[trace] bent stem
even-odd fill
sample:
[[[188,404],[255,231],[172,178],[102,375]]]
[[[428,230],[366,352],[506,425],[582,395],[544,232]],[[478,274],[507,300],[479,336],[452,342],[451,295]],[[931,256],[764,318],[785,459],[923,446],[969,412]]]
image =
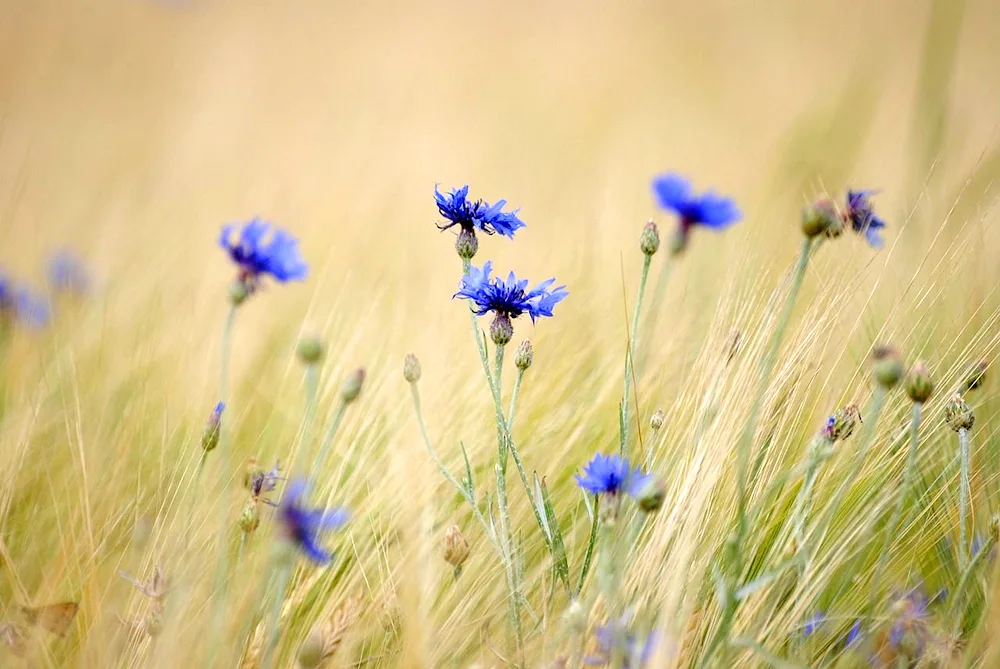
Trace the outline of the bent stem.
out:
[[[901,520],[905,505],[908,498],[913,481],[918,469],[918,457],[919,429],[922,417],[922,402],[914,402],[912,408],[910,432],[910,445],[901,485],[889,522],[886,526],[879,554],[879,559],[872,578],[872,587],[865,618],[874,610],[878,594],[878,588],[881,581],[880,575],[888,563],[890,545]]]
[[[644,258],[635,306],[633,312],[626,354],[622,408],[622,430],[620,448],[620,455],[624,456],[628,447],[630,426],[630,398],[633,382],[633,377],[635,370],[635,356],[638,327],[652,256],[644,254]]]
[[[969,477],[970,461],[970,448],[968,430],[961,428],[958,432],[958,436],[960,451],[960,479],[959,502],[959,567],[965,569],[968,564],[968,553],[969,547],[966,534],[966,521],[967,511],[970,495],[970,481]]]

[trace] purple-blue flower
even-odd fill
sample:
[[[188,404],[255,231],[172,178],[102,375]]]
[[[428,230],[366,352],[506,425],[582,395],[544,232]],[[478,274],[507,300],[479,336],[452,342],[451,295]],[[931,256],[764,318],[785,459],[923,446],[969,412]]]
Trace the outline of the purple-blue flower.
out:
[[[254,289],[262,276],[267,275],[282,283],[292,280],[304,280],[309,270],[300,253],[297,240],[288,232],[274,227],[269,223],[259,218],[254,218],[243,225],[235,242],[233,238],[236,225],[227,225],[223,227],[220,238],[220,244],[228,253],[233,262],[238,266],[240,273],[239,277],[250,290]]]
[[[677,173],[665,173],[654,178],[652,182],[653,193],[660,207],[666,210],[674,212],[680,219],[682,234],[686,234],[689,228],[695,225],[721,230],[740,220],[742,216],[740,210],[732,199],[718,195],[711,191],[695,195],[689,180]]]
[[[826,620],[825,614],[821,611],[818,611],[805,621],[802,630],[802,635],[807,638],[816,632]]]
[[[91,284],[90,274],[84,262],[78,256],[67,250],[59,250],[50,257],[47,268],[48,282],[53,291],[78,295],[83,295],[87,293]]]
[[[31,327],[39,327],[48,323],[50,316],[48,300],[36,295],[26,287],[17,285],[4,275],[0,274],[0,327],[10,322],[17,321],[24,325]]]
[[[576,475],[576,481],[580,487],[592,494],[600,494],[615,495],[619,493],[626,493],[634,497],[638,495],[642,487],[650,477],[638,468],[632,469],[628,459],[615,455],[607,456],[597,453],[584,468],[583,473]]]
[[[472,302],[472,309],[476,315],[481,316],[489,312],[511,318],[515,318],[527,312],[532,320],[541,317],[551,317],[553,307],[568,295],[564,285],[552,288],[555,279],[551,278],[528,290],[528,281],[517,279],[512,271],[505,281],[491,276],[492,263],[487,261],[481,269],[470,265],[469,273],[461,278],[458,292],[453,297],[467,299]]]
[[[584,664],[592,666],[602,666],[609,663],[616,649],[616,645],[620,645],[619,651],[624,655],[623,669],[637,669],[645,665],[650,659],[655,647],[655,636],[650,634],[644,640],[628,629],[624,621],[615,626],[611,624],[598,626],[594,631],[594,635],[599,647],[597,655],[584,657]]]
[[[442,231],[457,225],[464,231],[471,232],[478,230],[490,235],[496,233],[513,239],[514,232],[526,226],[517,216],[517,210],[510,212],[502,211],[507,202],[501,199],[492,205],[482,200],[471,201],[468,197],[469,185],[464,185],[445,194],[440,193],[435,185],[434,195],[439,212],[449,222],[438,226]]]
[[[871,248],[879,249],[884,246],[884,241],[879,231],[886,227],[884,220],[875,215],[870,197],[878,191],[866,190],[857,191],[849,190],[847,194],[847,205],[844,214],[845,222],[849,223],[855,232],[864,234]]]
[[[914,661],[920,658],[925,650],[929,632],[926,622],[928,615],[928,600],[921,590],[915,588],[901,595],[897,596],[891,608],[891,621],[888,637],[890,647],[901,655]]]
[[[289,483],[278,509],[278,517],[282,534],[304,554],[318,564],[326,564],[331,560],[332,555],[318,544],[321,533],[341,527],[349,518],[348,510],[342,508],[328,509],[310,509],[303,506],[301,502],[306,489],[306,483],[300,480],[296,480]]]
[[[863,636],[864,630],[861,620],[857,619],[853,623],[844,639],[843,644],[845,648],[851,648],[860,642]]]
[[[272,470],[266,472],[262,470],[255,470],[250,474],[249,487],[251,496],[256,499],[262,498],[262,496],[274,490],[278,481],[283,479],[279,476],[280,468],[280,463],[277,463]],[[264,501],[271,504],[266,498]]]

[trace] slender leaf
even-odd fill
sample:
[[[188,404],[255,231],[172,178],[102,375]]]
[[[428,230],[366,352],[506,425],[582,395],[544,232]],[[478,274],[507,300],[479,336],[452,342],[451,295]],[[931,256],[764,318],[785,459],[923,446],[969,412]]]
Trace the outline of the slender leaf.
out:
[[[567,556],[564,541],[551,497],[544,478],[542,478],[539,485],[539,479],[536,472],[535,477],[536,487],[540,487],[540,496],[543,501],[544,515],[551,534],[551,552],[554,562],[554,567],[557,575],[563,582],[568,590],[570,576]]]

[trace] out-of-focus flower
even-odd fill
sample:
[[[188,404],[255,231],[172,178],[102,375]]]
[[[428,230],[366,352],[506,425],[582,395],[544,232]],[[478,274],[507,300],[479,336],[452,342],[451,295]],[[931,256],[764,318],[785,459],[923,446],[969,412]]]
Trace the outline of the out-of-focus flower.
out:
[[[878,191],[871,190],[848,190],[846,199],[845,222],[850,223],[852,230],[860,234],[864,234],[871,248],[881,249],[884,245],[884,241],[879,231],[886,227],[884,220],[875,215],[870,197]]]
[[[342,508],[328,509],[310,509],[303,506],[301,502],[307,486],[304,481],[296,480],[289,483],[278,509],[279,526],[283,537],[309,558],[319,564],[327,564],[331,558],[331,554],[320,546],[319,541],[321,533],[338,528],[345,524],[349,517],[348,511]]]
[[[297,240],[288,232],[274,227],[269,223],[259,218],[254,218],[243,225],[235,242],[233,236],[236,229],[236,225],[226,225],[222,230],[219,243],[239,269],[239,283],[251,293],[255,290],[263,276],[269,275],[279,282],[305,279],[308,273],[308,267],[301,257]]]
[[[626,493],[634,497],[638,495],[645,484],[651,477],[645,474],[638,468],[632,469],[628,459],[615,455],[607,456],[597,453],[584,468],[583,473],[576,475],[576,480],[579,486],[590,493],[594,494],[615,495],[621,493]]]

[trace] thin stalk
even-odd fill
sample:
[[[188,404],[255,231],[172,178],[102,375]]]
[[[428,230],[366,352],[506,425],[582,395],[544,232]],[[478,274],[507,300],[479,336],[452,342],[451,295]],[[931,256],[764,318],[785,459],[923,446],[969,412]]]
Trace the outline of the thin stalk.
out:
[[[308,448],[311,441],[313,423],[317,405],[318,372],[317,365],[312,363],[306,365],[305,382],[305,390],[306,404],[299,444],[288,465],[289,474],[294,474],[296,467],[296,462],[303,451]]]
[[[516,650],[518,658],[522,656],[523,642],[520,614],[521,599],[516,570],[513,564],[509,522],[508,504],[502,464],[498,462],[495,468],[497,483],[497,499],[500,516],[501,549],[509,594],[508,602],[511,627],[515,637]]]
[[[953,638],[960,638],[959,635],[964,616],[961,609],[963,602],[965,591],[975,572],[981,563],[989,554],[997,543],[996,539],[991,536],[987,540],[973,557],[967,566],[963,571],[953,599],[953,613],[952,617],[954,621]]]
[[[272,656],[279,640],[281,608],[285,597],[292,566],[290,561],[284,560],[278,568],[277,583],[277,588],[271,611],[271,622],[269,628],[268,637],[261,663],[262,669],[270,669]]]
[[[502,550],[487,521],[479,509],[476,501],[468,489],[455,478],[440,459],[429,438],[422,410],[418,387],[416,383],[411,383],[411,393],[418,423],[423,441],[427,450],[435,464],[444,477],[459,493],[470,506],[474,516],[483,528],[486,535],[495,548],[502,554]]]
[[[592,524],[580,574],[574,595],[579,596],[582,592],[583,586],[591,564],[596,543],[598,531],[599,515],[597,505],[599,499],[595,496]]]
[[[516,412],[517,402],[521,385],[525,370],[519,368],[515,380],[512,392],[508,414],[506,421],[508,431],[512,431]]]
[[[328,455],[328,452],[345,414],[346,413],[347,403],[340,399],[335,410],[329,427],[322,442],[313,466],[312,471],[314,475],[321,471]]]
[[[970,495],[970,448],[968,431],[964,427],[958,430],[958,437],[960,449],[960,479],[959,502],[959,567],[966,570],[968,563],[968,553],[969,547],[966,534],[966,522],[967,512]]]
[[[623,457],[629,445],[630,417],[630,399],[633,382],[636,344],[638,327],[652,256],[644,254],[644,258],[637,295],[631,322],[630,334],[627,344],[627,351],[625,364],[624,383],[622,407],[622,416],[623,432],[621,436],[620,453]]]
[[[818,475],[819,462],[815,459],[811,459],[806,472],[804,482],[797,498],[793,516],[793,537],[797,544],[796,552],[804,550],[806,542],[806,524],[812,501],[813,488]]]
[[[496,415],[498,439],[498,453],[502,467],[503,472],[506,473],[508,458],[508,453],[507,422],[503,415],[502,406],[502,374],[505,346],[499,344],[495,346],[495,354],[494,359],[495,365],[494,380],[497,391],[496,396],[497,401],[496,406]]]
[[[878,594],[878,588],[881,581],[881,574],[889,561],[889,550],[897,528],[901,520],[905,505],[915,476],[918,470],[918,459],[919,429],[922,417],[922,402],[914,402],[912,407],[910,433],[910,445],[901,485],[890,519],[885,529],[882,543],[879,553],[879,559],[872,580],[872,588],[867,611],[869,615],[874,608]]]
[[[626,659],[626,642],[621,624],[621,615],[619,599],[619,591],[621,580],[621,573],[618,546],[619,535],[618,522],[614,520],[606,521],[599,525],[599,547],[597,571],[598,582],[603,597],[608,619],[609,628],[612,632],[609,663],[611,669],[622,668]],[[600,503],[616,504],[619,500],[601,499]]]
[[[659,308],[664,298],[669,279],[675,258],[674,253],[668,253],[657,276],[654,288],[650,308],[647,317],[647,323],[649,318],[654,318],[659,312]],[[648,356],[649,348],[636,348],[636,357],[639,363],[633,366],[637,378],[645,368]]]

